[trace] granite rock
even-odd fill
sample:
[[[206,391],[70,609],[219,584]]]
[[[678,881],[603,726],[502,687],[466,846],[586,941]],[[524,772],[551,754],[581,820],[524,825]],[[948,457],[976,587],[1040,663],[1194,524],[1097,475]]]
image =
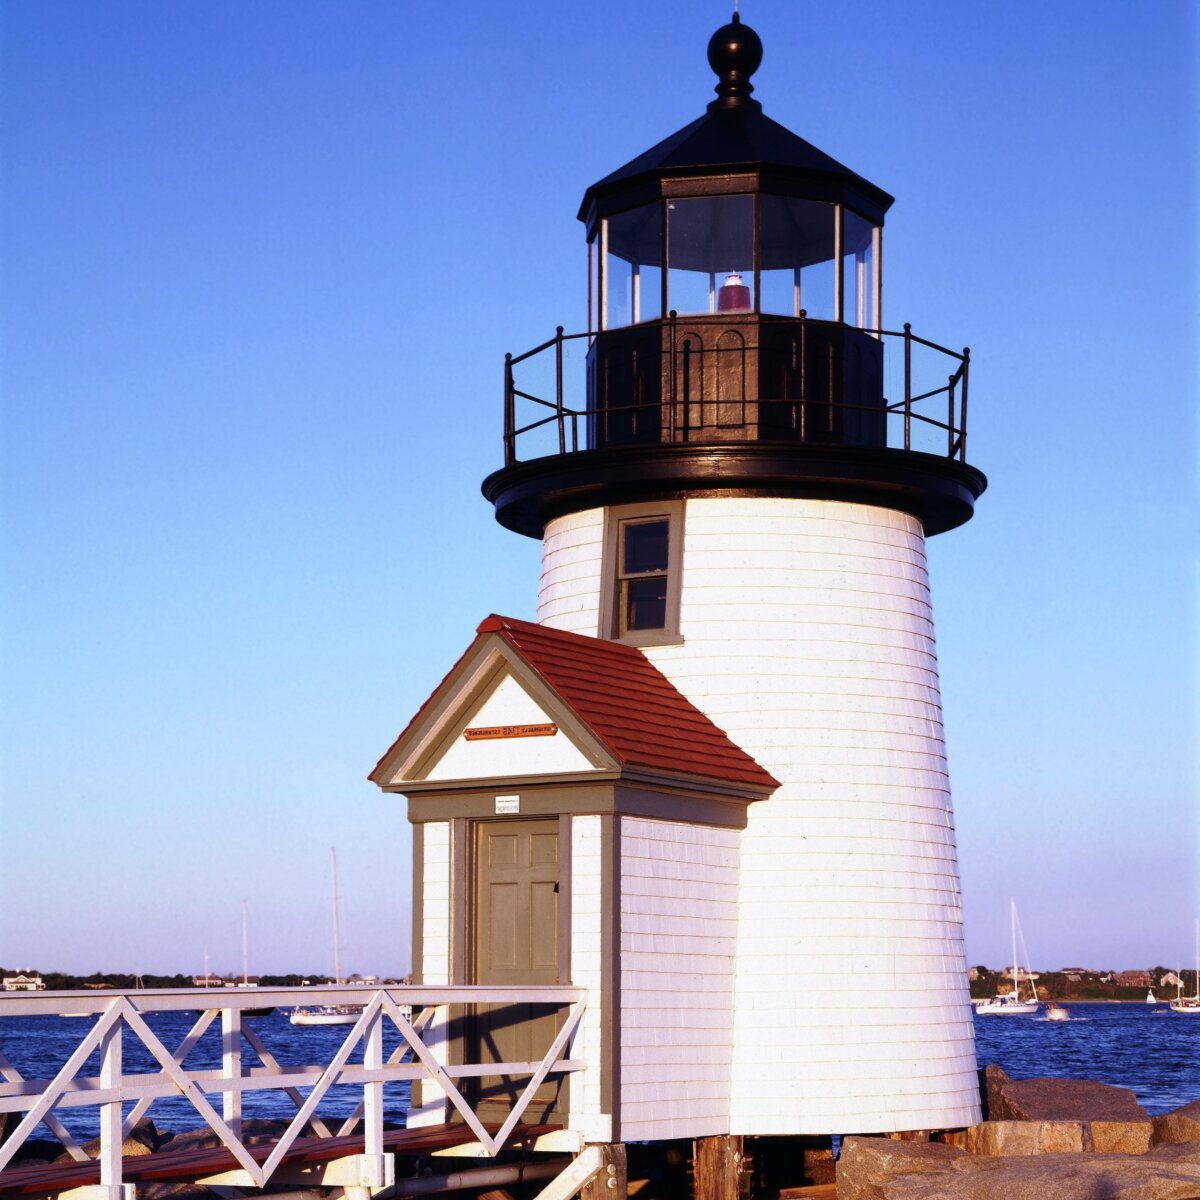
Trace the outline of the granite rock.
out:
[[[165,1152],[216,1148],[224,1145],[217,1133],[208,1126],[164,1137],[159,1148]],[[288,1128],[289,1122],[282,1119],[248,1118],[243,1120],[242,1141],[248,1145],[277,1140]],[[315,1131],[307,1124],[300,1136],[313,1136]]]
[[[870,1181],[871,1190],[843,1193],[839,1177],[838,1200],[1048,1200],[1196,1200],[1200,1195],[1200,1148],[1168,1146],[1145,1156],[1089,1153],[1014,1157],[975,1157],[965,1154],[940,1164],[929,1163],[922,1170],[904,1171],[901,1162],[891,1174],[876,1174]]]
[[[1087,1123],[1086,1133],[1091,1143],[1084,1148],[1103,1153],[1114,1153],[1140,1155],[1146,1153],[1150,1149],[1154,1127],[1152,1121],[1115,1121],[1095,1120]]]
[[[901,1141],[884,1138],[850,1136],[843,1140],[836,1168],[837,1200],[884,1200],[886,1185],[897,1178],[943,1171],[951,1161],[967,1157],[964,1152],[954,1147],[928,1142]]]
[[[1150,1123],[1150,1116],[1139,1104],[1131,1090],[1092,1081],[1061,1078],[1038,1078],[1015,1080],[999,1073],[988,1081],[988,1120],[1064,1120],[1125,1123]]]
[[[968,1149],[975,1154],[985,1156],[1024,1156],[1051,1153],[1076,1153],[1092,1148],[1088,1143],[1086,1123],[1079,1121],[1037,1121],[989,1120],[974,1128],[974,1137],[968,1144]]]
[[[17,1148],[9,1165],[14,1166],[25,1164],[53,1162],[63,1151],[62,1144],[56,1140],[28,1138]]]
[[[1170,1112],[1153,1117],[1152,1145],[1200,1142],[1200,1099]]]
[[[1002,1096],[1003,1084],[1010,1082],[1010,1077],[998,1065],[989,1064],[978,1071],[982,1116],[984,1120],[994,1120],[1001,1119]]]
[[[121,1152],[123,1157],[139,1157],[152,1154],[159,1148],[161,1138],[151,1118],[141,1118],[123,1141]],[[99,1157],[101,1141],[98,1137],[84,1144],[81,1148],[87,1156],[94,1159]],[[63,1153],[55,1160],[59,1162],[72,1161],[70,1153]]]

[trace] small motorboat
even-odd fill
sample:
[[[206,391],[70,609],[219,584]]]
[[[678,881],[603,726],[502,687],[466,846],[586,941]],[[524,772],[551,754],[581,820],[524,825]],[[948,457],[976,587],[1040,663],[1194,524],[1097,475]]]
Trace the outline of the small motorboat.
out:
[[[1070,1020],[1070,1016],[1069,1007],[1052,1002],[1047,1004],[1046,1011],[1046,1020],[1056,1022],[1062,1022]]]

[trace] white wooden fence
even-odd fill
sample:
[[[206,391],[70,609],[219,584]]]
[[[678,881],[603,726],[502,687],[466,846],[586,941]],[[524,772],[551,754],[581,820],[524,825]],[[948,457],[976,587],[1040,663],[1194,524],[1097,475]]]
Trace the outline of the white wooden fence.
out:
[[[505,1144],[546,1075],[582,1071],[584,1062],[563,1057],[586,1007],[586,990],[569,987],[385,987],[359,985],[339,987],[188,989],[87,992],[0,993],[0,1113],[25,1113],[0,1147],[0,1173],[39,1124],[44,1122],[76,1161],[90,1158],[55,1114],[79,1106],[99,1107],[101,1190],[114,1197],[122,1190],[121,1143],[157,1098],[184,1096],[237,1160],[249,1186],[265,1186],[307,1124],[320,1137],[347,1135],[363,1124],[364,1154],[355,1156],[354,1184],[375,1190],[392,1186],[393,1159],[383,1151],[383,1087],[388,1082],[433,1080],[476,1137],[484,1155],[494,1156]],[[447,1064],[429,1033],[446,1019],[448,1005],[549,1005],[568,1009],[563,1024],[539,1061]],[[335,1053],[320,1065],[281,1065],[243,1015],[246,1009],[308,1007],[314,1004],[362,1008]],[[49,1015],[92,1015],[96,1018],[53,1079],[25,1079],[5,1054],[4,1039],[16,1033],[17,1017]],[[297,1112],[264,1163],[257,1162],[242,1139],[242,1099],[247,1092],[273,1090],[289,1097]],[[528,1081],[502,1127],[493,1136],[484,1126],[455,1081],[484,1076],[528,1077]],[[316,1114],[322,1099],[334,1085],[362,1085],[362,1097],[353,1113],[333,1132]],[[174,1051],[168,1048],[144,1020],[147,1012],[196,1011],[195,1022]],[[222,1064],[219,1069],[188,1068],[187,1058],[211,1024],[220,1018]],[[122,1042],[127,1034],[137,1039],[157,1062],[158,1070],[127,1073]],[[386,1020],[400,1032],[400,1043],[384,1061],[383,1036]],[[98,1050],[100,1066],[97,1076],[81,1076],[89,1058]],[[206,1097],[220,1094],[220,1114]],[[132,1100],[132,1110],[124,1116],[123,1105]],[[258,1063],[247,1062],[246,1046]]]

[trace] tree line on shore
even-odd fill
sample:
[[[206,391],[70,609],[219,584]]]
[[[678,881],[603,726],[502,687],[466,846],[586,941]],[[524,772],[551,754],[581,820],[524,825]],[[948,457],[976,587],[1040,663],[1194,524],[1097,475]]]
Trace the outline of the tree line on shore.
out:
[[[32,968],[17,968],[0,967],[0,976],[10,977],[22,975],[39,977],[47,990],[142,989],[179,989],[205,986],[204,977],[182,974],[166,975],[95,971],[87,976],[55,971],[39,971]],[[320,973],[293,974],[251,976],[249,980],[261,987],[293,987],[335,983],[332,978]],[[209,976],[208,986],[222,986],[225,979],[214,974]],[[351,984],[362,982],[361,976],[355,975],[344,981]],[[403,981],[390,979],[381,981],[390,983]],[[231,977],[227,982],[234,983],[240,980]],[[380,982],[373,977],[371,982]]]
[[[1160,965],[1147,970],[1133,971],[1105,971],[1069,970],[1034,972],[1033,977],[1040,998],[1047,1000],[1146,1000],[1148,990],[1154,990],[1157,1000],[1172,1000],[1179,989],[1186,995],[1194,995],[1196,988],[1196,970],[1171,971]],[[972,998],[989,997],[1012,990],[1011,967],[1006,970],[977,966],[970,971],[970,993]],[[1026,994],[1029,977],[1022,971],[1020,978],[1022,995]]]
[[[1177,989],[1175,973],[1160,965],[1147,971],[1131,972],[1072,971],[1036,972],[1035,978],[1039,996],[1049,1000],[1145,1000],[1147,988],[1153,988],[1161,999],[1170,999]],[[47,990],[136,989],[179,989],[205,986],[204,977],[180,974],[168,975],[104,972],[79,975],[64,972],[0,967],[0,976],[38,976]],[[973,998],[980,998],[1011,990],[1011,972],[977,965],[970,970],[970,993]],[[262,987],[294,987],[334,983],[334,979],[320,973],[251,976],[251,981]],[[1184,995],[1196,994],[1196,970],[1184,970],[1179,973]],[[364,981],[360,976],[354,975],[344,981],[352,984],[362,982],[407,983],[409,978]],[[227,981],[223,976],[210,975],[207,986],[220,987]],[[1021,981],[1024,990],[1027,977],[1023,974]]]

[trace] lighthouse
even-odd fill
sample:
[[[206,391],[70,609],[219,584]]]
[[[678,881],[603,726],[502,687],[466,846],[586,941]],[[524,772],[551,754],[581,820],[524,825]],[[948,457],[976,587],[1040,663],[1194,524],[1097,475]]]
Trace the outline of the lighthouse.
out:
[[[883,317],[883,227],[891,195],[768,117],[753,94],[763,43],[735,14],[708,42],[716,94],[699,118],[587,188],[578,214],[587,235],[588,329],[556,334],[505,363],[504,464],[482,484],[502,526],[543,544],[535,623],[488,616],[462,658],[375,769],[375,782],[407,797],[414,833],[416,972],[426,983],[557,982],[587,987],[592,997],[572,1054],[596,1066],[546,1102],[586,1141],[821,1135],[967,1127],[980,1119],[955,843],[925,542],[968,521],[987,481],[965,458],[969,356]]]

